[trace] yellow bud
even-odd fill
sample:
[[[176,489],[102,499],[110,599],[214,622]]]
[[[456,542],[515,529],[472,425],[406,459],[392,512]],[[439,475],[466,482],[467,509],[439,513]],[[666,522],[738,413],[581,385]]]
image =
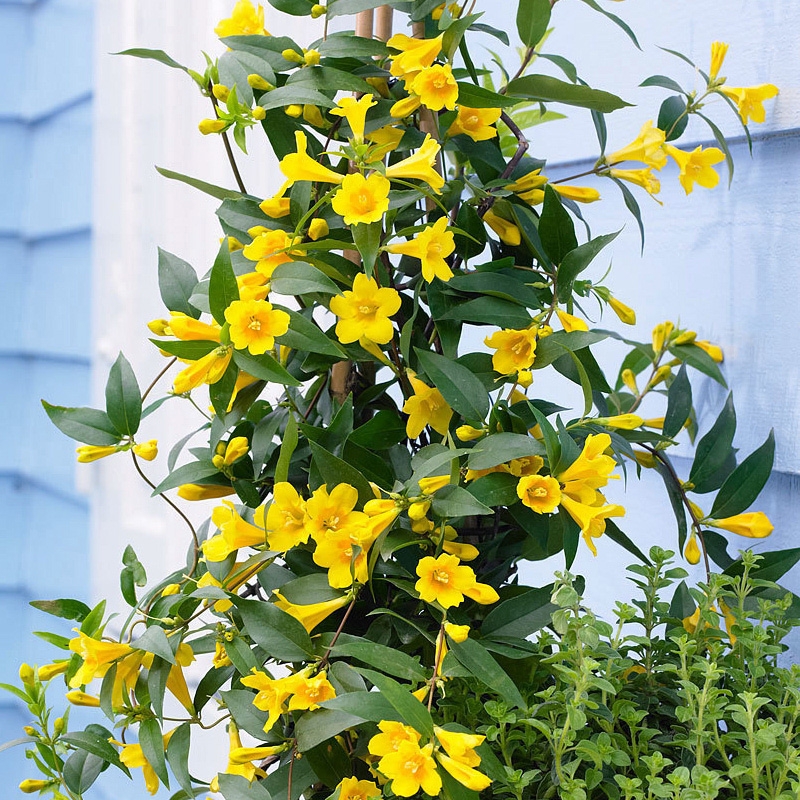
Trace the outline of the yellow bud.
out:
[[[665,417],[654,418],[644,419],[642,422],[642,426],[647,427],[659,429],[663,428]]]
[[[303,119],[310,124],[316,127],[326,129],[330,127],[330,123],[325,119],[316,105],[310,104],[305,104],[303,107]]]
[[[76,449],[78,463],[90,463],[113,454],[119,451],[119,446],[99,446],[85,445]]]
[[[637,396],[639,392],[636,381],[636,377],[631,369],[627,368],[621,374],[622,381],[629,390]]]
[[[180,590],[180,584],[176,583],[171,583],[164,587],[165,588],[161,591],[162,596],[169,596],[177,594]]]
[[[653,349],[656,354],[660,353],[663,349],[665,344],[669,339],[669,337],[674,328],[673,322],[666,321],[655,326],[652,333],[652,345]]]
[[[169,320],[163,319],[154,319],[147,323],[148,329],[154,334],[158,336],[163,336],[170,335]]]
[[[178,488],[177,495],[183,499],[189,501],[198,501],[208,499],[214,499],[231,495],[236,492],[231,486],[208,484],[210,485],[194,484],[185,484]]]
[[[266,118],[266,110],[260,106],[256,106],[252,111],[252,116],[255,120],[260,121]]]
[[[324,219],[316,218],[311,221],[308,230],[308,236],[312,241],[316,241],[327,236],[329,232],[329,225]]]
[[[479,429],[469,425],[461,425],[456,430],[456,437],[463,442],[473,441],[482,437],[485,433],[484,429]]]
[[[698,521],[705,519],[705,513],[700,507],[690,500],[687,500],[692,513]]]
[[[244,249],[244,244],[235,237],[231,236],[228,236],[227,239],[228,248],[229,252],[233,252]]]
[[[687,562],[694,565],[699,563],[701,556],[701,552],[695,535],[693,533],[686,545],[684,552],[684,556]]]
[[[423,494],[428,495],[433,494],[450,483],[450,475],[442,475],[440,476],[436,476],[421,478],[419,481],[420,488]]]
[[[306,66],[317,66],[320,62],[320,53],[316,50],[311,49],[304,51],[303,58]]]
[[[250,87],[254,89],[267,92],[276,89],[274,85],[258,74],[249,74],[247,77],[247,81]]]
[[[33,667],[26,663],[22,663],[19,669],[19,675],[20,679],[25,686],[29,688],[35,686],[35,673]]]
[[[660,367],[655,371],[649,383],[650,388],[654,387],[665,380],[671,375],[671,367],[667,364]]]
[[[199,131],[204,135],[221,132],[226,128],[228,123],[224,120],[220,119],[203,119],[198,126]]]
[[[212,464],[220,471],[225,465],[225,460],[224,456],[216,454],[212,458]]]
[[[37,735],[38,732],[37,732],[35,728],[29,725],[23,727],[23,732],[27,735],[32,737]]]
[[[221,102],[226,103],[228,99],[230,91],[228,87],[222,84],[215,84],[212,88],[212,92],[215,98]]]
[[[769,535],[775,528],[764,512],[749,512],[722,519],[710,519],[706,521],[708,525],[750,538],[763,538]]]
[[[696,332],[687,330],[675,337],[674,342],[675,345],[680,345],[689,344],[694,342],[696,338]]]
[[[100,707],[100,700],[96,697],[79,690],[74,690],[66,693],[66,698],[72,705],[87,707]]]
[[[386,99],[390,99],[391,96],[389,91],[387,79],[379,77],[370,77],[366,78],[366,82],[375,89],[376,89],[381,96]]]
[[[39,680],[44,681],[50,680],[58,675],[65,673],[69,665],[69,661],[65,660],[46,665],[39,668],[38,673]]]
[[[613,428],[625,430],[633,430],[645,424],[643,418],[635,414],[622,414],[609,417],[596,419],[598,424]]]
[[[249,450],[249,443],[246,437],[239,436],[233,438],[229,441],[225,450],[224,461],[225,465],[230,465],[245,455]]]
[[[59,735],[64,731],[65,727],[65,721],[63,717],[59,717],[55,719],[53,726],[54,734]]]
[[[281,52],[282,57],[286,60],[295,63],[300,64],[304,64],[304,56],[289,47]]]
[[[144,443],[134,445],[132,449],[137,456],[147,461],[152,461],[156,458],[158,453],[157,440],[152,439]]]
[[[19,790],[24,793],[29,794],[39,792],[54,784],[52,783],[54,782],[40,779],[24,779],[19,785]]]
[[[724,355],[722,349],[717,345],[715,345],[708,341],[704,340],[696,340],[694,344],[703,350],[717,363],[722,363],[724,360]]]
[[[634,310],[613,296],[609,296],[608,303],[611,308],[617,316],[624,324],[633,325],[636,323],[636,315]]]
[[[419,501],[411,504],[408,509],[408,515],[411,520],[416,521],[422,520],[426,515],[430,507],[430,501]]]
[[[299,118],[303,113],[303,107],[299,105],[295,104],[290,104],[284,108],[284,113],[288,116],[295,118]]]
[[[320,17],[326,13],[325,6],[321,4],[314,4],[311,9],[310,14],[312,18],[316,19]]]
[[[516,383],[523,388],[528,388],[532,384],[533,380],[533,375],[531,370],[520,370],[517,374],[516,379]]]
[[[457,625],[449,622],[445,622],[444,625],[445,632],[454,642],[459,643],[465,641],[468,637],[470,629],[470,625]]]
[[[638,464],[644,468],[655,468],[655,458],[652,453],[646,451],[634,450],[635,458]]]

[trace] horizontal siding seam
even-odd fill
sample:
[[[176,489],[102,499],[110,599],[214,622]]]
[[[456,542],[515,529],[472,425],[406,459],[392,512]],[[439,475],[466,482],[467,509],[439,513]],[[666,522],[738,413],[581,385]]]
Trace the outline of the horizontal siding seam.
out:
[[[5,239],[17,241],[25,245],[34,245],[58,239],[75,238],[92,234],[92,225],[86,225],[80,225],[60,230],[32,234],[28,233],[23,230],[0,230],[0,241]]]
[[[89,356],[65,354],[43,351],[13,350],[0,350],[0,360],[13,360],[27,362],[37,361],[84,367],[91,367],[91,360]]]
[[[30,114],[0,114],[0,123],[16,123],[28,126],[35,126],[48,121],[60,114],[86,103],[91,103],[93,96],[93,90],[87,90],[53,106],[45,110]]]
[[[7,481],[19,488],[27,488],[42,492],[55,499],[77,508],[88,511],[89,507],[88,501],[82,497],[68,492],[40,479],[35,478],[17,470],[0,470],[0,481]]]

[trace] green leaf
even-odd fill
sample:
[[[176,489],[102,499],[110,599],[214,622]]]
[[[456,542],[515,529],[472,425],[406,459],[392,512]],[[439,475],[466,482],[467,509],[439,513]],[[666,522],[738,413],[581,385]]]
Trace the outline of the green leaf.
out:
[[[568,252],[560,263],[557,274],[558,297],[561,302],[565,302],[571,297],[575,280],[578,275],[585,270],[602,249],[616,238],[622,230],[613,233],[599,236],[582,245]]]
[[[362,722],[362,718],[342,711],[324,707],[311,712],[303,714],[296,722],[295,729],[298,751],[304,753],[318,746],[342,732],[349,729]]]
[[[150,625],[140,637],[130,644],[133,649],[155,654],[171,664],[176,664],[175,656],[163,628],[156,625]]]
[[[519,479],[512,475],[498,472],[489,474],[470,483],[467,489],[478,501],[489,507],[511,506],[519,500],[516,489]]]
[[[732,182],[734,171],[734,161],[726,139],[724,135],[715,123],[701,113],[695,112],[700,118],[704,120],[711,130],[717,143],[725,156],[727,166],[729,175],[729,188]],[[745,130],[749,140],[749,132],[745,125]]]
[[[165,52],[159,49],[133,48],[113,53],[115,55],[126,55],[138,58],[157,61],[169,67],[181,70],[188,73],[188,68],[173,59]]]
[[[551,266],[551,262],[541,240],[538,227],[539,225],[539,219],[532,209],[526,205],[517,204],[513,204],[511,208],[516,222],[521,232],[522,238],[527,247],[534,256],[545,266]]]
[[[400,715],[405,722],[427,738],[433,738],[433,720],[428,709],[403,686],[387,676],[369,669],[359,668],[356,670],[370,681]]]
[[[329,66],[312,66],[293,72],[287,81],[286,88],[306,90],[306,87],[320,92],[347,91],[362,93],[374,93],[373,88],[361,77],[351,72]]]
[[[418,660],[397,649],[364,639],[359,640],[355,637],[349,637],[343,642],[341,636],[333,650],[332,655],[336,657],[344,656],[354,658],[368,665],[379,667],[382,671],[399,678],[413,682],[422,682],[428,679],[428,675],[425,669],[421,667]]]
[[[686,345],[673,345],[668,348],[670,353],[685,363],[710,377],[719,383],[721,386],[726,387],[727,385],[717,364],[703,349],[694,344],[688,344]]]
[[[293,764],[286,763],[273,772],[269,773],[266,779],[261,783],[254,782],[251,786],[259,786],[268,790],[272,800],[299,800],[310,786],[319,781],[311,766],[306,759],[295,759]],[[289,784],[288,776],[291,767],[292,776],[291,787],[291,798],[288,797]],[[242,800],[268,800],[260,795],[241,799]],[[240,800],[240,798],[227,798],[227,800]],[[231,777],[241,777],[239,776],[227,776]]]
[[[628,536],[618,527],[614,521],[610,519],[606,519],[605,535],[611,540],[641,560],[642,563],[649,564],[650,562],[648,558]]]
[[[189,773],[188,764],[188,759],[190,751],[190,745],[191,727],[189,723],[183,723],[175,729],[168,743],[166,755],[169,765],[175,777],[182,789],[192,797],[193,793],[192,780]]]
[[[338,59],[382,57],[389,55],[389,50],[384,43],[376,39],[354,36],[352,32],[344,31],[329,32],[327,38],[314,42],[311,46],[319,51],[322,57]]]
[[[213,317],[220,326],[226,324],[225,311],[232,302],[239,299],[239,294],[237,280],[231,264],[231,257],[227,241],[223,239],[211,271],[209,282],[209,304]]]
[[[506,600],[494,606],[481,625],[481,634],[485,637],[505,637],[526,638],[550,623],[552,614],[558,608],[550,602],[552,584],[544,587],[531,589]]]
[[[372,0],[329,0],[327,7],[327,14],[328,18],[332,18],[336,16],[349,15],[376,8],[382,5],[388,5],[393,7],[400,6],[408,6],[409,4],[400,0]]]
[[[669,609],[670,616],[680,621],[693,614],[696,608],[696,604],[685,581],[681,581],[676,587]]]
[[[319,269],[305,262],[299,261],[294,261],[278,265],[273,272],[270,281],[271,292],[289,296],[316,293],[331,295],[340,293],[339,287]]]
[[[219,347],[219,342],[200,340],[193,340],[181,341],[150,339],[150,341],[160,349],[170,354],[186,360],[198,360]]]
[[[158,278],[160,294],[163,302],[167,309],[185,314],[193,318],[199,318],[201,312],[189,303],[189,299],[192,295],[198,283],[198,279],[194,269],[185,261],[163,249],[158,247]]]
[[[683,497],[680,486],[676,484],[675,480],[667,466],[663,464],[659,458],[655,458],[655,469],[661,476],[664,482],[668,497],[677,523],[679,549],[682,553],[687,533],[687,526],[686,511],[683,501]]]
[[[334,455],[317,443],[310,440],[310,445],[312,453],[312,462],[318,470],[322,479],[330,488],[342,483],[348,483],[357,489],[359,496],[359,501],[362,505],[375,497],[369,483],[362,473],[350,464]]]
[[[70,733],[61,737],[61,741],[92,754],[117,767],[130,777],[130,772],[121,762],[116,749],[108,740],[114,736],[100,725],[90,725],[83,731],[78,731]]]
[[[270,5],[282,12],[295,16],[308,16],[314,4],[312,0],[269,0]]]
[[[560,264],[566,255],[577,248],[578,244],[572,219],[563,205],[557,192],[549,184],[544,187],[544,198],[543,209],[539,220],[538,231],[542,245],[553,263]]]
[[[158,777],[168,789],[169,785],[169,776],[167,770],[162,732],[157,720],[151,718],[141,721],[139,729],[139,741],[144,756],[151,766]]]
[[[438,319],[462,321],[490,325],[496,325],[498,319],[502,319],[505,327],[516,329],[527,328],[531,322],[530,314],[518,303],[491,296],[484,296],[471,300],[459,302],[448,311],[438,317]]]
[[[247,778],[239,775],[220,773],[218,777],[220,792],[226,800],[272,800],[272,795],[258,780],[250,782]]]
[[[439,354],[414,348],[422,368],[453,410],[469,421],[482,422],[489,411],[489,400],[487,392],[480,381],[465,367]]]
[[[450,641],[450,649],[460,663],[475,677],[494,691],[512,706],[524,709],[528,706],[514,682],[480,643],[473,639],[469,638],[461,642]]]
[[[150,700],[150,705],[158,720],[163,723],[163,709],[164,699],[166,692],[168,678],[173,665],[163,659],[158,657],[154,657],[151,665],[147,671],[147,690]]]
[[[64,764],[63,769],[64,782],[71,791],[81,795],[91,787],[107,764],[103,759],[84,750],[76,750],[71,753]],[[31,739],[27,741],[35,741]]]
[[[137,380],[130,364],[121,352],[110,369],[105,391],[106,409],[109,418],[116,428],[121,434],[134,435],[137,431],[141,420],[142,406],[141,395]]]
[[[736,416],[733,401],[732,394],[729,394],[726,402],[715,423],[708,432],[698,443],[694,460],[690,471],[689,480],[695,487],[695,491],[703,492],[703,483],[714,476],[730,457],[733,439],[736,428]]]
[[[107,446],[119,443],[121,436],[106,412],[96,409],[85,407],[64,407],[52,405],[42,399],[42,404],[49,418],[62,433],[79,442],[94,446]]]
[[[231,714],[238,727],[256,738],[261,739],[265,732],[264,727],[268,719],[269,714],[255,707],[253,703],[255,696],[253,692],[245,689],[236,689],[219,693]]]
[[[272,603],[238,599],[234,599],[235,604],[241,615],[248,632],[254,642],[261,646],[268,655],[280,661],[299,662],[306,661],[313,652],[313,646],[309,636],[302,624],[293,617]]]
[[[516,105],[520,102],[518,98],[499,94],[488,89],[465,82],[457,82],[458,88],[458,103],[469,108],[503,108]]]
[[[188,483],[198,483],[210,477],[219,475],[219,471],[211,461],[196,461],[182,466],[171,472],[156,488],[152,494],[160,494],[169,489],[175,488]]]
[[[402,721],[402,717],[390,703],[388,699],[378,692],[362,692],[358,691],[340,695],[324,703],[324,708],[345,712],[352,717],[366,721],[379,722],[383,720]]]
[[[184,183],[202,192],[220,200],[238,200],[243,198],[242,193],[237,190],[226,189],[193,177],[164,168],[156,166],[157,172],[168,179]],[[167,305],[170,310],[181,310],[171,308]]]
[[[371,278],[380,247],[383,228],[382,220],[368,224],[362,223],[351,226],[355,245],[361,256],[365,272]],[[340,292],[337,288],[335,293]]]
[[[761,559],[751,571],[750,575],[752,579],[772,582],[776,582],[797,564],[800,560],[800,548],[793,548],[783,550],[760,553]],[[743,573],[743,562],[738,559],[724,570],[725,574],[737,577]]]
[[[660,108],[657,123],[657,127],[666,133],[666,141],[672,141],[679,138],[683,133],[687,127],[689,116],[687,112],[687,102],[682,96],[674,95],[664,100]]]
[[[742,513],[756,500],[771,474],[775,451],[774,430],[770,432],[765,442],[738,465],[725,481],[717,494],[709,516],[716,519],[722,519]]]
[[[351,777],[352,767],[350,759],[341,742],[335,738],[323,742],[316,747],[305,752],[305,756],[320,781],[327,786],[335,787],[345,778]],[[307,712],[304,716],[312,716],[316,712]]]
[[[233,355],[233,361],[240,369],[258,379],[272,383],[277,383],[287,386],[300,386],[300,382],[289,373],[274,357],[267,353],[255,356],[246,351],[234,350]]]
[[[274,308],[282,310],[290,315],[290,326],[288,332],[282,336],[275,339],[280,343],[298,351],[312,352],[334,357],[340,359],[345,359],[348,355],[336,343],[322,332],[313,321],[311,321],[298,312],[273,304]]]
[[[607,10],[606,10],[595,0],[581,0],[587,5],[613,22],[623,30],[637,48],[641,50],[641,48],[635,35],[631,28],[620,18]]]
[[[655,86],[686,95],[687,94],[679,84],[671,78],[661,75],[652,75],[639,84],[640,87],[646,87]]]
[[[516,18],[517,29],[522,43],[530,47],[535,47],[546,33],[551,14],[550,0],[520,0]]]
[[[285,482],[288,477],[288,473],[292,456],[298,443],[298,427],[294,417],[290,412],[281,444],[279,458],[276,466],[274,479],[276,483]]]
[[[266,110],[281,108],[294,104],[305,104],[318,106],[329,109],[337,104],[330,97],[318,90],[298,83],[292,83],[263,94],[258,103],[262,107]]]
[[[682,429],[692,410],[692,391],[685,364],[682,364],[668,391],[668,400],[663,429],[664,437],[674,438]]]
[[[78,600],[68,599],[59,599],[55,600],[38,600],[30,601],[29,604],[37,609],[54,616],[70,620],[75,620],[81,623],[87,616],[91,610],[88,605]]]
[[[433,498],[431,506],[434,513],[442,517],[450,518],[477,515],[485,515],[493,513],[492,509],[482,503],[472,494],[464,488],[453,485],[448,485],[436,492]]]
[[[508,84],[507,91],[509,96],[534,100],[541,102],[557,102],[589,109],[604,113],[609,113],[627,106],[632,106],[613,94],[585,86],[568,83],[547,75],[528,75],[513,80]]]
[[[539,441],[527,435],[503,432],[490,435],[480,440],[469,453],[468,464],[469,468],[475,470],[487,469],[509,461],[513,459],[545,454],[545,448]]]
[[[405,438],[405,423],[396,413],[383,408],[363,425],[359,427],[348,437],[348,441],[373,450],[387,449],[400,442]]]
[[[570,332],[558,331],[538,341],[532,369],[541,369],[549,365],[566,352],[575,352],[581,350],[607,338],[607,334],[599,331],[574,331]]]

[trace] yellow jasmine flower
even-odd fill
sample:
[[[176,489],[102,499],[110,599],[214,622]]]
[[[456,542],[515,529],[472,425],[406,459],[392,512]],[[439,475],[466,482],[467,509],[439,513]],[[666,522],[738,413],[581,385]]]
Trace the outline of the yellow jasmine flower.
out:
[[[140,744],[123,745],[120,754],[120,760],[127,768],[142,768],[146,788],[149,794],[153,795],[157,793],[159,786],[159,780],[153,768],[145,757],[142,748]],[[175,729],[163,735],[163,744],[165,749]],[[113,743],[121,745],[118,741]]]
[[[212,660],[212,664],[215,669],[218,669],[226,666],[230,666],[232,663],[228,656],[223,642],[218,640],[215,642],[215,652]]]
[[[578,317],[568,313],[559,308],[556,308],[556,313],[563,327],[566,332],[581,331],[588,331],[588,326],[586,322]]]
[[[411,94],[409,96],[395,102],[390,110],[390,114],[393,118],[402,119],[412,114],[422,105],[421,100],[417,95]]]
[[[724,86],[719,90],[736,103],[740,117],[746,126],[750,120],[757,123],[763,123],[765,119],[765,110],[762,102],[778,95],[779,91],[778,87],[772,84],[763,84],[758,86],[737,88]]]
[[[660,170],[666,164],[667,158],[663,150],[665,142],[665,132],[658,128],[654,127],[652,120],[648,120],[643,126],[638,136],[630,143],[619,150],[607,155],[605,159],[607,164],[612,165],[625,161],[639,161],[650,167]]]
[[[269,35],[264,26],[264,8],[259,4],[256,8],[250,0],[238,0],[229,18],[221,20],[213,31],[221,38],[238,35]]]
[[[271,277],[274,270],[278,265],[289,262],[293,260],[287,251],[295,242],[284,230],[267,228],[263,226],[257,226],[247,231],[253,238],[252,242],[243,248],[243,254],[248,260],[256,261],[256,271],[267,278]]]
[[[502,109],[482,108],[475,109],[464,106],[459,106],[457,116],[447,131],[448,136],[464,134],[470,137],[474,142],[483,141],[491,139],[497,136],[497,130],[494,126],[501,116]]]
[[[331,298],[330,310],[340,318],[336,326],[336,335],[340,342],[346,344],[357,341],[363,337],[378,344],[386,344],[393,338],[394,330],[390,317],[399,310],[401,303],[400,294],[393,288],[379,288],[375,279],[360,273],[355,276],[352,290]]]
[[[511,246],[518,246],[521,242],[521,234],[519,228],[515,225],[497,214],[490,208],[484,215],[483,219],[498,236],[502,242]]]
[[[230,466],[242,457],[248,453],[250,445],[247,437],[242,436],[238,436],[230,439],[226,445],[220,444],[217,449],[223,451],[221,455],[216,455],[213,460],[216,466]],[[216,463],[219,458],[219,464]]]
[[[432,225],[419,232],[414,238],[406,242],[391,245],[386,248],[390,253],[408,255],[421,261],[423,278],[430,283],[435,277],[447,282],[454,274],[445,259],[455,251],[454,234],[447,229],[448,218],[443,216]]]
[[[366,134],[366,139],[377,147],[370,151],[375,159],[379,159],[391,151],[397,148],[405,133],[404,128],[391,125],[386,125]]]
[[[764,538],[770,535],[774,528],[768,517],[762,512],[748,512],[722,519],[704,519],[705,524],[717,528],[723,529],[732,533],[750,538]]]
[[[642,187],[651,195],[658,194],[661,189],[660,180],[654,175],[651,167],[636,169],[624,169],[612,168],[607,172],[611,177],[626,181]]]
[[[243,748],[236,724],[230,721],[228,725],[229,741],[229,751],[227,768],[223,774],[239,775],[251,782],[256,776],[264,777],[266,773],[252,764],[253,760],[259,760],[286,749],[285,744],[274,747]],[[209,789],[214,792],[219,792],[219,784],[218,775],[212,779]]]
[[[176,394],[183,394],[204,384],[213,384],[220,380],[227,369],[232,357],[233,348],[229,346],[220,346],[198,360],[193,362],[175,377],[172,390]]]
[[[621,414],[608,417],[602,417],[595,420],[597,424],[617,429],[629,430],[633,430],[643,425],[645,420],[637,414]]]
[[[116,453],[122,448],[118,445],[101,446],[85,445],[76,448],[77,458],[78,463],[90,463]]]
[[[605,519],[609,517],[624,516],[625,510],[622,506],[615,504],[606,504],[603,495],[596,492],[597,501],[592,505],[585,504],[577,501],[565,493],[562,497],[561,505],[580,526],[583,538],[593,555],[597,556],[597,551],[592,539],[601,537],[606,527]]]
[[[286,701],[292,693],[288,685],[289,678],[272,679],[262,671],[255,670],[252,675],[241,678],[241,683],[246,687],[256,689],[257,693],[252,702],[254,706],[260,710],[268,713],[268,718],[264,726],[264,731],[269,732],[282,714],[286,711]]]
[[[339,800],[370,800],[381,797],[381,790],[374,781],[360,780],[354,776],[349,778],[344,778],[336,787],[339,791]]]
[[[716,41],[711,44],[711,56],[709,76],[711,83],[716,80],[728,50],[729,46],[727,43]]]
[[[66,693],[65,697],[73,705],[85,707],[100,707],[100,701],[99,697],[91,695],[79,690],[74,690]]]
[[[83,660],[81,667],[69,682],[70,688],[76,688],[89,683],[96,677],[102,677],[113,662],[130,654],[133,649],[129,645],[117,642],[112,642],[91,638],[84,633],[78,631],[78,636],[70,640],[69,649],[80,656]]]
[[[312,241],[317,241],[326,237],[329,233],[329,226],[326,220],[319,218],[315,218],[309,223],[308,236]]]
[[[180,498],[189,501],[197,501],[209,499],[216,499],[222,497],[228,496],[235,493],[233,487],[224,485],[212,484],[203,485],[199,484],[184,484],[179,487],[177,494]]]
[[[198,128],[202,135],[207,135],[222,132],[228,127],[230,123],[222,119],[216,119],[205,118],[198,123]]]
[[[147,461],[152,461],[156,458],[158,453],[157,440],[151,439],[146,442],[134,445],[132,449],[135,454],[140,458]]]
[[[232,301],[225,311],[225,319],[230,325],[230,334],[231,340],[237,349],[247,349],[252,355],[261,355],[274,348],[275,338],[288,332],[290,317],[285,311],[273,309],[271,302],[263,300]]]
[[[442,785],[432,754],[434,745],[430,743],[421,748],[416,742],[402,741],[396,751],[391,752],[382,757],[378,765],[378,770],[390,780],[393,793],[402,797],[410,797],[417,794],[420,790],[433,797],[439,796]]]
[[[359,528],[349,526],[343,529],[329,532],[317,539],[317,545],[313,554],[314,563],[328,570],[328,582],[332,588],[346,588],[354,583],[365,584],[368,579],[367,551],[371,543],[367,536],[365,541]]]
[[[419,733],[413,728],[398,721],[379,721],[378,726],[381,733],[372,737],[368,744],[368,750],[371,755],[381,757],[398,750],[402,743],[407,742],[417,744],[421,738]]]
[[[237,284],[239,292],[239,299],[243,301],[264,300],[269,295],[270,287],[267,276],[260,272],[256,271],[247,273],[237,276]]]
[[[701,144],[690,153],[685,152],[671,145],[665,145],[665,150],[676,162],[680,169],[679,180],[687,195],[692,192],[695,182],[705,188],[713,188],[719,183],[719,175],[711,166],[724,160],[725,156],[719,148],[713,147],[703,149]]]
[[[715,362],[722,363],[724,359],[724,355],[722,349],[717,345],[705,340],[695,340],[693,343],[698,347],[705,351]]]
[[[307,542],[310,532],[305,526],[305,503],[295,488],[289,482],[279,482],[273,486],[273,500],[268,509],[266,518],[267,540],[269,549],[278,552],[285,552],[296,546]]]
[[[492,357],[493,370],[501,374],[508,375],[531,367],[534,362],[537,339],[537,328],[527,328],[520,330],[508,329],[497,331],[490,336],[485,338],[484,342],[487,346],[496,350]]]
[[[247,75],[247,83],[252,88],[261,91],[271,91],[276,88],[275,86],[260,75],[254,73]],[[256,110],[260,109],[263,114],[265,111],[258,106],[256,106]]]
[[[353,139],[355,143],[359,144],[363,143],[364,139],[365,118],[368,110],[378,104],[373,95],[365,94],[357,100],[352,97],[343,97],[335,108],[331,109],[329,113],[346,119],[350,127],[353,134]]]
[[[333,599],[316,603],[301,605],[292,603],[283,597],[279,590],[274,590],[274,595],[278,598],[274,604],[289,614],[299,621],[310,634],[318,625],[333,613],[351,602],[352,598],[351,594],[344,594]]]
[[[449,64],[443,65],[436,64],[423,69],[414,77],[410,87],[411,92],[419,97],[422,104],[433,111],[439,111],[446,107],[449,111],[455,108],[458,96],[458,86]]]
[[[443,34],[433,39],[419,39],[410,37],[404,34],[396,34],[387,41],[387,45],[394,50],[400,50],[398,54],[390,56],[390,72],[392,76],[405,79],[412,77],[422,70],[432,66],[442,49]]]
[[[359,173],[355,173],[345,176],[340,187],[332,199],[332,207],[334,212],[342,216],[346,225],[363,223],[367,224],[380,221],[388,209],[389,201],[390,182],[384,177],[377,173],[373,173],[366,177]]]
[[[216,322],[206,323],[179,312],[171,312],[171,316],[166,333],[184,341],[200,340],[220,342],[220,327]]]
[[[37,674],[40,681],[44,682],[48,681],[57,676],[66,672],[69,666],[69,660],[64,660],[45,665],[39,668]]]
[[[307,136],[301,131],[296,131],[295,135],[297,152],[286,155],[279,163],[279,167],[288,180],[285,184],[286,189],[290,188],[296,181],[307,181],[340,184],[344,176],[325,167],[309,156],[307,152]]]
[[[484,436],[486,432],[484,429],[479,429],[469,425],[463,425],[456,428],[456,436],[463,442],[467,442],[476,440]]]
[[[445,621],[444,626],[446,635],[453,641],[457,643],[461,643],[467,639],[469,635],[470,629],[470,625],[459,625]]]
[[[358,501],[358,491],[348,483],[339,483],[329,494],[326,483],[313,492],[306,504],[305,523],[306,529],[311,537],[318,543],[324,540],[327,535],[354,527],[365,526],[368,522],[368,517],[365,513],[353,510]]]
[[[212,512],[211,521],[221,532],[203,543],[203,552],[207,560],[213,562],[222,562],[232,553],[241,548],[265,545],[266,537],[264,525],[264,506],[258,508],[255,515],[256,525],[248,523],[240,516],[231,502],[224,500],[222,505],[216,507]]]
[[[437,752],[436,757],[440,764],[457,780],[468,788],[474,791],[480,791],[488,786],[492,782],[489,777],[473,769],[481,764],[481,758],[474,750],[485,741],[486,736],[448,731],[437,726],[434,729],[435,735],[447,755]]]
[[[609,295],[608,300],[608,304],[617,316],[624,324],[633,325],[636,323],[636,315],[635,310],[625,304],[612,295]]]
[[[459,558],[442,552],[437,558],[426,556],[417,564],[416,571],[419,578],[414,587],[424,602],[437,602],[444,608],[459,605],[466,596],[482,604],[492,604],[500,598],[490,585],[478,583],[474,572],[470,567],[461,565]]]
[[[334,687],[326,678],[326,671],[322,670],[315,675],[310,676],[307,669],[286,678],[287,686],[292,694],[288,706],[288,711],[299,710],[316,710],[320,704],[337,696]]]
[[[665,321],[665,322],[657,324],[652,331],[652,345],[654,353],[657,354],[661,352],[668,341],[674,329],[674,324],[670,321]]]
[[[424,382],[413,376],[409,375],[409,379],[415,394],[406,400],[403,407],[403,412],[409,415],[406,426],[406,434],[411,439],[416,439],[427,425],[442,435],[446,435],[453,412],[437,388],[427,386]]]
[[[690,564],[695,565],[699,563],[701,557],[701,553],[696,536],[693,532],[688,541],[684,550],[684,557]]]
[[[586,187],[572,186],[553,183],[552,187],[558,194],[567,199],[582,203],[589,203],[594,202],[600,199],[600,194],[598,190],[590,187]]]
[[[282,196],[286,188],[282,188],[280,192],[272,197],[267,198],[260,203],[259,207],[266,216],[276,219],[288,216],[290,212],[290,198]]]
[[[428,183],[437,194],[444,184],[444,179],[435,167],[440,148],[439,143],[428,134],[416,153],[401,161],[386,168],[385,173],[389,179],[398,179],[402,178],[420,180]]]
[[[533,475],[521,478],[517,486],[517,493],[523,504],[538,513],[552,513],[561,502],[562,497],[559,482],[551,476]]]
[[[507,186],[508,189],[516,194],[523,200],[531,205],[537,205],[543,202],[544,196],[543,188],[548,182],[547,176],[541,174],[541,168],[530,171]]]
[[[459,18],[462,10],[458,2],[451,2],[450,4],[442,3],[431,12],[432,19],[438,21],[443,15],[445,8],[450,12],[451,16],[455,19]]]

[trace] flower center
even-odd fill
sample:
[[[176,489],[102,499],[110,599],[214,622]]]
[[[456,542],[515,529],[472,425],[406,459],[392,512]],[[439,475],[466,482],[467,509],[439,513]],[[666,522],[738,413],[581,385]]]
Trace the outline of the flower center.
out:
[[[261,321],[254,317],[251,317],[249,323],[247,327],[254,331],[260,331],[262,326]]]
[[[340,520],[339,516],[334,515],[323,520],[322,527],[328,530],[335,530],[339,524]]]
[[[450,581],[450,574],[446,570],[436,569],[432,572],[432,577],[434,581],[441,584],[448,585]]]
[[[363,301],[362,304],[358,306],[359,313],[365,316],[373,315],[378,307],[374,304],[368,303]]]
[[[420,767],[420,764],[415,760],[410,760],[404,763],[404,770],[413,774],[416,774]]]

